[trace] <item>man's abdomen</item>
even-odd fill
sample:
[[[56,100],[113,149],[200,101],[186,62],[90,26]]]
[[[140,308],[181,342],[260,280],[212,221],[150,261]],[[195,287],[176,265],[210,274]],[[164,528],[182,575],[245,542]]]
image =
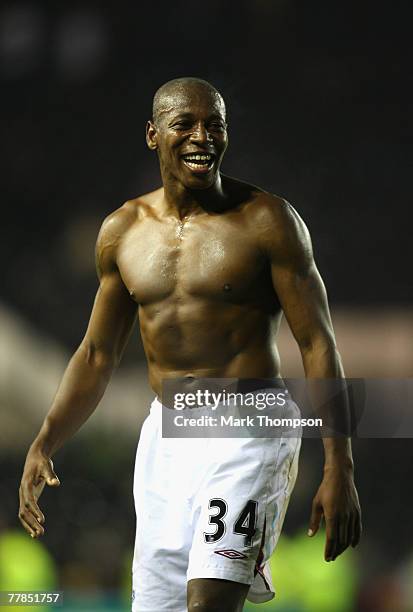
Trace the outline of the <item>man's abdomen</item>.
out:
[[[186,300],[182,303],[164,303],[140,309],[141,333],[148,362],[150,383],[155,392],[159,393],[162,379],[190,375],[196,377],[221,377],[258,378],[275,377],[279,375],[279,358],[271,332],[273,319],[256,304],[248,304],[208,303],[202,300]],[[280,312],[276,318],[280,320]]]

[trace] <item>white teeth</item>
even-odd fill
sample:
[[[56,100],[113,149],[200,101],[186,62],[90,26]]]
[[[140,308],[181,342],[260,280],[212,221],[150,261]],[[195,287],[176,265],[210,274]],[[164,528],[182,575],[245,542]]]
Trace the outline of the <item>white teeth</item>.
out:
[[[191,168],[196,169],[204,168],[208,167],[208,165],[204,163],[205,164],[193,163],[195,162],[186,161],[187,165]]]
[[[196,161],[204,160],[208,160],[208,162],[211,158],[211,155],[208,154],[204,155],[196,154],[191,155],[185,156],[185,159],[190,160],[198,160]]]

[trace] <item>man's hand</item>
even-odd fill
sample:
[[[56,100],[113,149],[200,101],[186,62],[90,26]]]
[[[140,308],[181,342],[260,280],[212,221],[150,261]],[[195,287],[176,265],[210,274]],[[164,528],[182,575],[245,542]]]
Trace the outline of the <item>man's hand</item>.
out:
[[[324,557],[326,561],[333,561],[350,545],[354,548],[359,542],[362,530],[361,521],[361,511],[357,492],[354,483],[352,470],[335,467],[325,469],[323,480],[312,503],[312,511],[308,533],[310,537],[316,534],[319,528],[321,518],[324,517],[326,528],[326,543]]]
[[[20,505],[19,510],[19,518],[26,531],[34,538],[38,537],[44,534],[44,525],[45,518],[37,503],[46,483],[50,486],[59,486],[60,482],[54,471],[52,460],[41,453],[41,451],[31,448],[28,453],[19,490]]]

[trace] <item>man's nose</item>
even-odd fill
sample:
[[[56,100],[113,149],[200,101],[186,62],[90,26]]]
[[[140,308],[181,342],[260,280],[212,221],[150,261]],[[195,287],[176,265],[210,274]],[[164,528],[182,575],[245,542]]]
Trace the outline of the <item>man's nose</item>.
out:
[[[194,129],[191,135],[191,140],[192,142],[201,143],[205,143],[209,141],[210,140],[210,136],[208,131],[205,126],[202,122],[199,122]]]

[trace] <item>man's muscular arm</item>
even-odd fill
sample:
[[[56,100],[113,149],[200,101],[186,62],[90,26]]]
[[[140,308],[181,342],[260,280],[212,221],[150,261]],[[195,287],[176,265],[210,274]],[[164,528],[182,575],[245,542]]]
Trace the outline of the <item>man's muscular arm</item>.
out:
[[[264,249],[270,257],[273,283],[287,320],[301,352],[305,372],[307,379],[335,379],[344,377],[340,356],[337,350],[324,284],[314,262],[310,237],[306,226],[295,210],[286,202],[277,198],[268,203],[262,235]],[[353,463],[350,438],[346,437],[323,438],[325,457],[324,477],[313,501],[309,535],[317,533],[322,515],[326,524],[326,535],[325,560],[333,560],[350,545],[356,546],[361,536],[361,512],[353,478]],[[348,403],[342,401],[340,405],[334,406],[334,411],[343,411],[343,421],[348,420]]]
[[[133,211],[125,205],[106,219],[102,226],[96,245],[96,257],[97,269],[100,282],[86,333],[79,347],[72,357],[66,369],[54,400],[39,432],[28,451],[19,492],[20,498],[19,519],[26,530],[33,538],[44,534],[44,517],[38,506],[37,501],[46,483],[52,486],[61,484],[53,470],[52,456],[82,425],[94,411],[103,395],[113,371],[119,362],[136,318],[137,306],[130,296],[123,283],[116,265],[116,253],[121,237],[133,219]]]

